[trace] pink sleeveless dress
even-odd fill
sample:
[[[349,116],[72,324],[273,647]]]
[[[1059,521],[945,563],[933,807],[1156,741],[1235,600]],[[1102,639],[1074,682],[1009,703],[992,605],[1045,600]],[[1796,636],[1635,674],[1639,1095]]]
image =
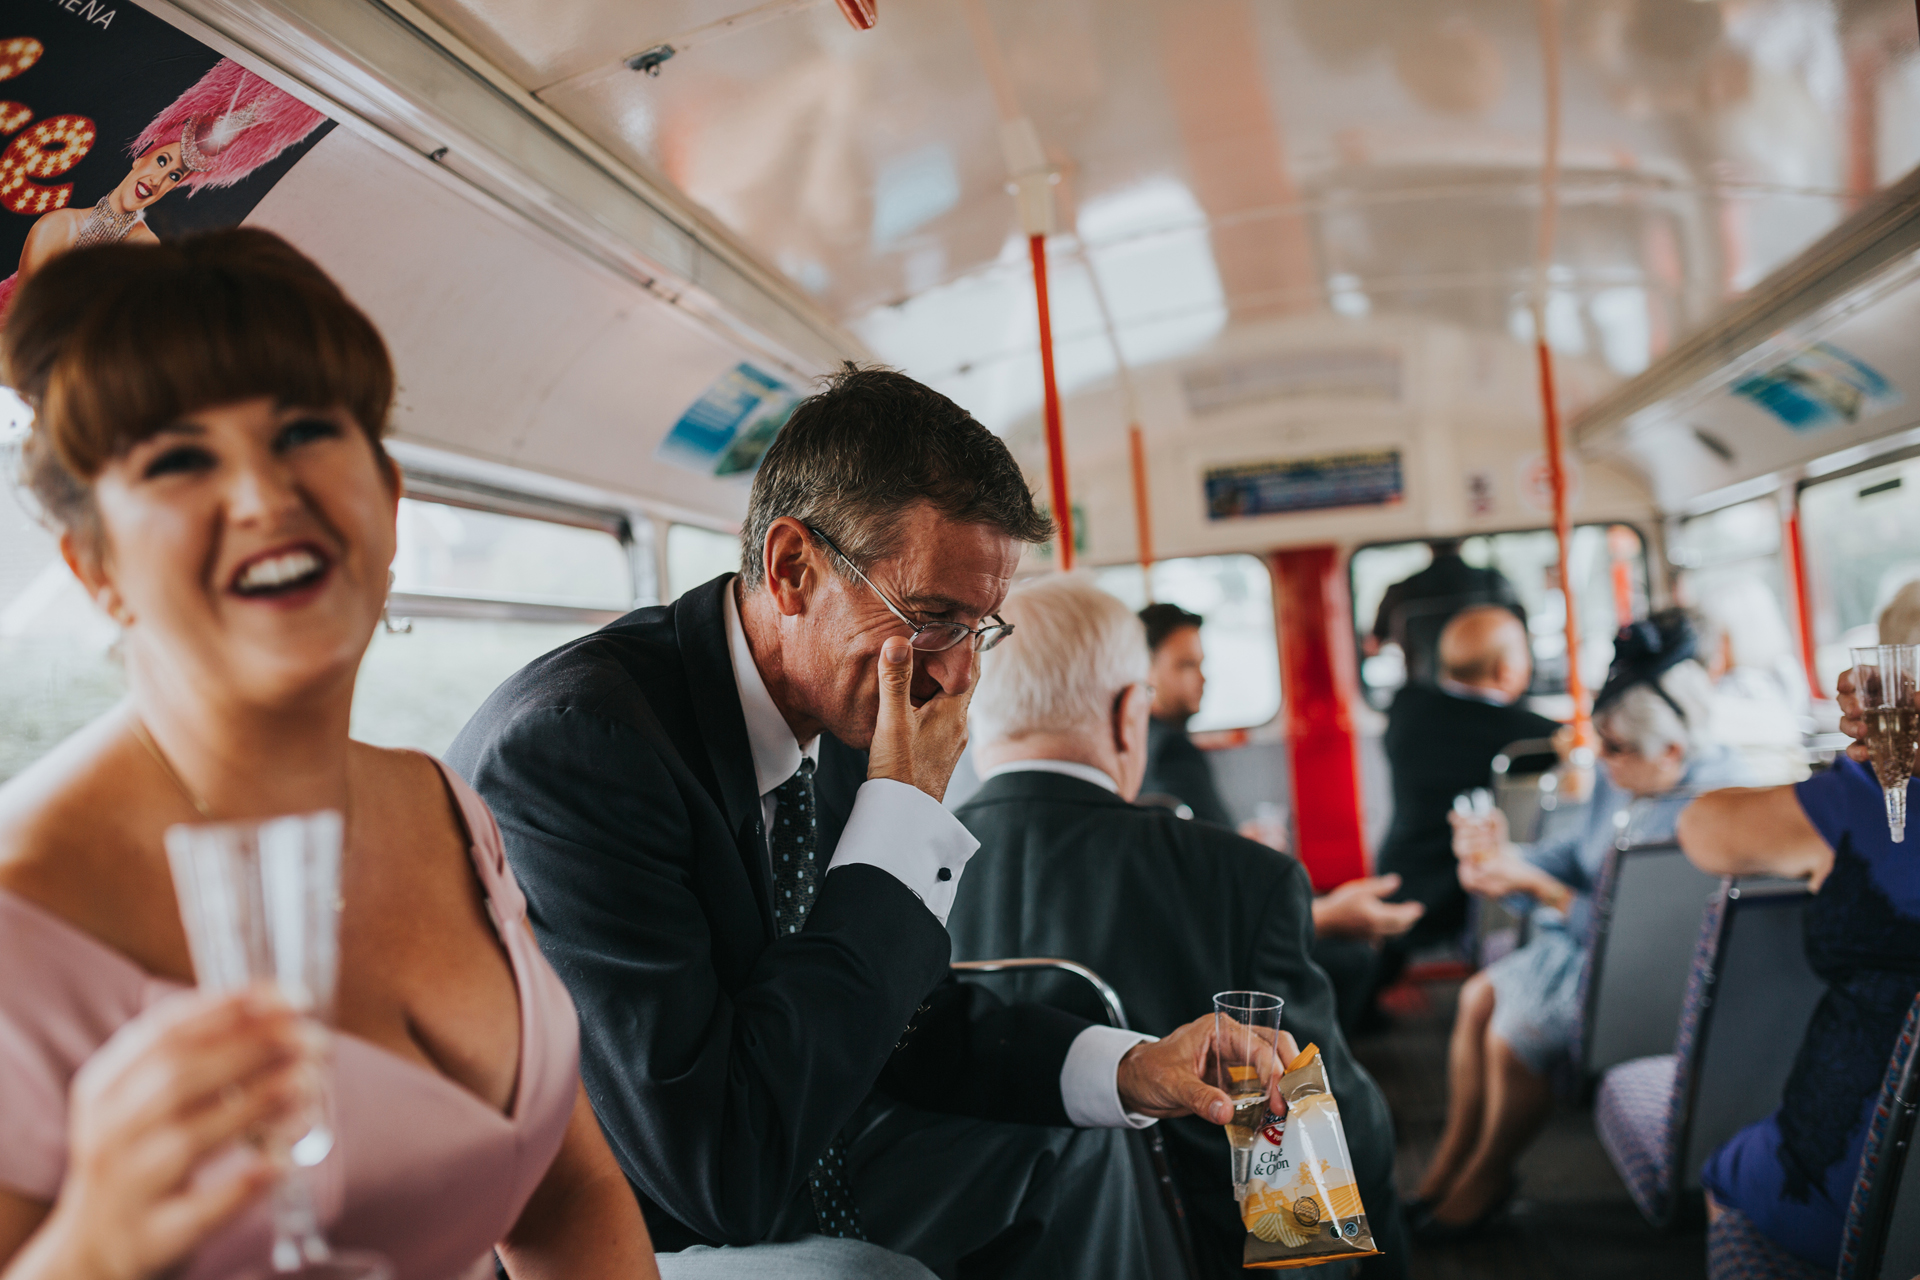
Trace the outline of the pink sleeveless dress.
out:
[[[439,1072],[347,1034],[335,1035],[338,1140],[314,1175],[321,1221],[335,1247],[374,1249],[394,1262],[397,1280],[461,1280],[492,1275],[492,1246],[510,1231],[559,1150],[577,1095],[579,1030],[570,998],[525,927],[526,902],[508,867],[497,826],[483,801],[448,768],[440,766],[471,836],[471,857],[515,977],[520,1013],[520,1058],[511,1109],[505,1115]],[[34,904],[0,890],[0,1185],[51,1204],[66,1173],[67,1088],[80,1065],[121,1026],[182,987],[153,977],[124,956]],[[212,1280],[268,1269],[270,1226],[267,1207],[258,1203],[209,1239],[177,1274],[189,1280]]]

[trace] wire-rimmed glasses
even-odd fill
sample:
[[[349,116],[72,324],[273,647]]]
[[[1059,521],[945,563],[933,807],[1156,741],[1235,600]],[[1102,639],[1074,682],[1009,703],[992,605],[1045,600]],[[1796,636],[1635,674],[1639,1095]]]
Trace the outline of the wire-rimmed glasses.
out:
[[[810,533],[817,537],[852,570],[855,574],[911,632],[908,639],[911,649],[923,652],[945,652],[972,636],[978,652],[985,652],[991,649],[1015,629],[996,614],[988,616],[991,624],[972,629],[960,623],[946,622],[916,623],[866,576],[857,564],[837,546],[829,536],[811,525],[804,525]]]

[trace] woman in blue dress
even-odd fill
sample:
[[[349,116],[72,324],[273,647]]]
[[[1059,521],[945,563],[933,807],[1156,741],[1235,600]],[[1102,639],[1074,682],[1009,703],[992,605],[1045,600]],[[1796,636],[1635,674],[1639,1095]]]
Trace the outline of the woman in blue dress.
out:
[[[1703,797],[1683,814],[1678,833],[1689,860],[1714,875],[1758,874],[1807,879],[1814,893],[1806,914],[1806,958],[1828,987],[1808,1024],[1776,1113],[1740,1131],[1708,1159],[1701,1173],[1711,1217],[1736,1210],[1782,1249],[1830,1272],[1836,1268],[1851,1190],[1859,1169],[1869,1120],[1903,1019],[1920,985],[1920,846],[1891,842],[1880,784],[1864,764],[1865,747],[1857,742],[1831,770],[1791,786],[1734,790]],[[1920,643],[1920,625],[1895,631],[1901,617],[1890,607],[1880,620],[1883,643]],[[1865,735],[1850,681],[1842,676],[1840,701],[1849,718],[1841,726],[1858,738]]]
[[[1601,767],[1592,798],[1572,830],[1530,845],[1512,845],[1502,815],[1454,821],[1461,885],[1482,897],[1523,896],[1535,902],[1532,940],[1467,981],[1462,989],[1449,1054],[1449,1112],[1436,1152],[1408,1209],[1415,1238],[1434,1244],[1460,1238],[1487,1224],[1514,1189],[1513,1165],[1552,1111],[1551,1071],[1569,1050],[1579,1017],[1579,986],[1591,943],[1592,895],[1603,867],[1617,843],[1641,844],[1670,839],[1679,813],[1699,791],[1748,781],[1731,752],[1707,740],[1712,690],[1706,672],[1694,658],[1695,635],[1680,611],[1667,611],[1622,629],[1615,641],[1615,658],[1593,712]]]

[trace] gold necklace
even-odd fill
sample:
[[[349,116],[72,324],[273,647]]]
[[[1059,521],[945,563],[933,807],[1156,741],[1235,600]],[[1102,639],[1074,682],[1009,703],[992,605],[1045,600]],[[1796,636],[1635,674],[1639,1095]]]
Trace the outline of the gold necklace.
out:
[[[134,735],[179,792],[205,821],[214,821],[213,815],[207,803],[189,787],[153,739],[138,715],[131,718],[130,724]]]

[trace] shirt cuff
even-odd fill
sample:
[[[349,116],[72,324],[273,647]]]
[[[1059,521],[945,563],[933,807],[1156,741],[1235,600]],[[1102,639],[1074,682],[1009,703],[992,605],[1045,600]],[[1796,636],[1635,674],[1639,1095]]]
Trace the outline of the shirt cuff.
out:
[[[945,927],[963,869],[980,844],[965,826],[938,802],[916,787],[890,779],[873,779],[862,784],[828,870],[851,864],[869,864],[890,873],[918,897]]]
[[[1061,1089],[1064,1108],[1072,1125],[1085,1128],[1144,1128],[1156,1122],[1155,1118],[1125,1111],[1120,1100],[1116,1075],[1120,1061],[1134,1045],[1158,1039],[1143,1033],[1096,1025],[1085,1028],[1072,1042],[1061,1070]]]

